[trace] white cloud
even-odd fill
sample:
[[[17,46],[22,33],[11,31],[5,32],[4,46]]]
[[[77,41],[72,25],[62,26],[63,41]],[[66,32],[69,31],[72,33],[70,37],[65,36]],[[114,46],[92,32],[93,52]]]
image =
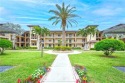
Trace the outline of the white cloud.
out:
[[[38,4],[43,5],[47,5],[51,6],[52,4],[52,6],[56,4],[57,3],[50,1],[52,0],[12,0],[18,2],[23,2],[23,4],[25,4],[30,5],[28,4],[32,5],[30,4],[34,5],[33,4],[35,5]]]
[[[35,3],[39,0],[14,0],[12,1],[17,1],[29,3]]]
[[[0,7],[0,15],[3,15],[8,12],[6,10],[4,7]]]
[[[25,19],[40,19],[42,18],[30,17],[23,16],[21,17],[15,17],[13,18]]]
[[[104,7],[106,8],[101,8],[93,11],[92,13],[102,16],[113,16],[118,14],[121,13],[122,9],[123,8],[118,8],[108,7]]]

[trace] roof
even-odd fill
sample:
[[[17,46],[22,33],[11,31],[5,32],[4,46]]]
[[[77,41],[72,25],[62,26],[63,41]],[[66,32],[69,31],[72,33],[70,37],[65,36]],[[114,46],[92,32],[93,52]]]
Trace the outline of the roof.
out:
[[[115,26],[114,26],[103,31],[104,34],[111,33],[117,34],[118,33],[125,33],[125,24],[119,24]]]
[[[0,26],[0,33],[16,33],[16,31],[14,31],[14,30],[9,28],[6,26],[2,27],[4,26]]]

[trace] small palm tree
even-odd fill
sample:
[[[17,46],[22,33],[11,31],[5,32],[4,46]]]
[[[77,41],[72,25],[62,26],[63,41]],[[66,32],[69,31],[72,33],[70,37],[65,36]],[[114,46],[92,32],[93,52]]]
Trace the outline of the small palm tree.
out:
[[[87,37],[88,34],[86,29],[84,27],[83,29],[79,29],[77,33],[77,36],[80,35],[83,37]],[[86,46],[87,38],[85,38],[85,43],[83,43],[84,47],[85,51],[86,50]]]
[[[40,26],[34,26],[33,29],[34,27],[33,32],[35,34],[37,34],[37,49],[40,50],[40,37],[45,35],[50,34],[50,33],[49,29],[45,28],[46,27],[41,28]]]
[[[76,7],[70,7],[70,5],[66,6],[64,5],[66,4],[62,3],[62,8],[60,5],[56,4],[56,6],[58,10],[51,10],[48,12],[54,13],[54,17],[53,15],[50,19],[49,17],[50,22],[51,20],[55,20],[52,24],[52,25],[56,25],[60,22],[61,23],[62,33],[62,45],[66,46],[65,45],[65,40],[66,42],[65,34],[66,36],[65,32],[65,28],[67,27],[67,29],[69,24],[72,28],[72,23],[78,24],[77,23],[77,21],[71,18],[78,17],[76,14],[72,14],[76,11],[75,8]]]
[[[97,25],[92,25],[94,26],[89,26],[87,29],[87,31],[90,36],[89,43],[91,41],[91,37],[95,35],[96,35],[97,31],[98,33]],[[89,44],[89,46],[90,46],[90,45]]]

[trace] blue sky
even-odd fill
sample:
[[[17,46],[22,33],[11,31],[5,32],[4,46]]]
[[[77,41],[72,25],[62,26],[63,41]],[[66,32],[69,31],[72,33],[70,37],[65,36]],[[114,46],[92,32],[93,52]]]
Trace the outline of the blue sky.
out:
[[[21,25],[23,29],[28,30],[29,28],[25,25],[40,25],[41,27],[44,26],[50,29],[51,30],[61,30],[60,25],[54,26],[52,25],[52,21],[48,21],[48,17],[49,18],[54,15],[53,14],[47,12],[51,9],[56,9],[55,4],[62,4],[62,2],[65,2],[66,5],[70,4],[71,6],[75,6],[77,11],[75,13],[81,17],[82,18],[73,18],[78,22],[77,26],[75,25],[72,27],[70,27],[66,30],[78,30],[79,28],[83,28],[87,26],[88,25],[99,25],[98,28],[99,30],[103,30],[113,26],[121,23],[125,23],[125,0],[0,0],[0,23],[4,23],[9,22],[19,24]]]

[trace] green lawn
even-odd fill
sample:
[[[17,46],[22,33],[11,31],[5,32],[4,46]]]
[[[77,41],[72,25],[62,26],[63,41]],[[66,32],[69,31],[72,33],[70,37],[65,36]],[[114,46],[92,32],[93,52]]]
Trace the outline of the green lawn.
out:
[[[69,57],[71,61],[72,65],[77,64],[85,66],[87,68],[89,79],[90,81],[88,82],[95,83],[125,83],[125,72],[122,72],[114,68],[113,66],[125,66],[125,52],[117,52],[112,55],[115,57],[109,57],[111,58],[105,57],[104,57],[102,52],[90,51],[92,52],[88,51],[85,51],[87,52],[84,52],[80,54],[74,55],[70,55]]]
[[[37,69],[43,65],[43,63],[46,63],[47,66],[51,66],[51,65],[54,60],[56,56],[54,55],[44,54],[44,56],[45,57],[41,58],[40,52],[23,52],[23,51],[21,52],[7,51],[6,54],[2,55],[0,55],[0,65],[8,65],[10,66],[11,65],[15,67],[5,72],[1,73],[0,74],[0,83],[17,83],[17,79],[19,78],[24,79],[30,75]]]

